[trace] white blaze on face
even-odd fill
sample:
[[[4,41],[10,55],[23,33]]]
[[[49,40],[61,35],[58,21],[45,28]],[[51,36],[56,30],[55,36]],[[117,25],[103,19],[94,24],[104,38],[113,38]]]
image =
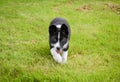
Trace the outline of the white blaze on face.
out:
[[[58,32],[58,40],[56,44],[55,45],[56,51],[58,46],[60,49],[60,40],[59,42],[60,36],[60,32]],[[58,28],[61,28],[61,25],[59,24],[55,26]]]
[[[57,47],[61,48],[60,47],[60,40],[59,42],[60,36],[60,31],[58,34],[58,40],[56,44],[54,46],[57,52]]]

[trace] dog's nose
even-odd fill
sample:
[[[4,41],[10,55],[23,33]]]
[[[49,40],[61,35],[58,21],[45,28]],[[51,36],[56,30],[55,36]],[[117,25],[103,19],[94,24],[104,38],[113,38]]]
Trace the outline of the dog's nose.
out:
[[[58,52],[60,49],[60,47],[57,47]]]

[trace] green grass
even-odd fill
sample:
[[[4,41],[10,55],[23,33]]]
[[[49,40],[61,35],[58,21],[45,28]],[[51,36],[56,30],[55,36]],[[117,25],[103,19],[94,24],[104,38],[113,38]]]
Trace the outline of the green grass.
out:
[[[0,82],[119,82],[120,80],[120,1],[115,0],[111,1],[105,0],[100,1],[92,0],[91,1],[87,0],[84,1],[80,0],[59,0],[61,1],[52,0],[51,2],[46,0],[16,0],[10,1],[6,0],[2,0],[0,3]],[[49,50],[48,37],[48,27],[51,20],[56,17],[62,17],[67,19],[71,27],[71,37],[68,61],[66,64],[59,64],[55,62],[50,54]]]

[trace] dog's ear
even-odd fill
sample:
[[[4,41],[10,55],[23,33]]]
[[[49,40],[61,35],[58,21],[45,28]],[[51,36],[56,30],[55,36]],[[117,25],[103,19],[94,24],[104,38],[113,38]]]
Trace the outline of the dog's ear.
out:
[[[51,25],[49,28],[49,34],[56,34],[54,33],[58,30],[57,29],[55,25]]]
[[[62,24],[61,31],[63,35],[68,35],[69,34],[67,26],[64,24]]]

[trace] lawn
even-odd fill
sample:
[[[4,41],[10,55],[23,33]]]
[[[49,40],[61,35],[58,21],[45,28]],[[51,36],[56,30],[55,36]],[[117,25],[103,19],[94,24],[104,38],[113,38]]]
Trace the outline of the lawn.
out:
[[[104,0],[100,1],[94,0],[58,0],[60,1],[54,0],[49,1],[47,0],[1,0],[0,3],[0,82],[119,82],[120,80],[120,0]],[[62,17],[66,19],[69,23],[71,27],[71,36],[68,60],[66,64],[59,64],[55,62],[50,54],[49,48],[48,35],[48,27],[51,20],[56,17]]]

